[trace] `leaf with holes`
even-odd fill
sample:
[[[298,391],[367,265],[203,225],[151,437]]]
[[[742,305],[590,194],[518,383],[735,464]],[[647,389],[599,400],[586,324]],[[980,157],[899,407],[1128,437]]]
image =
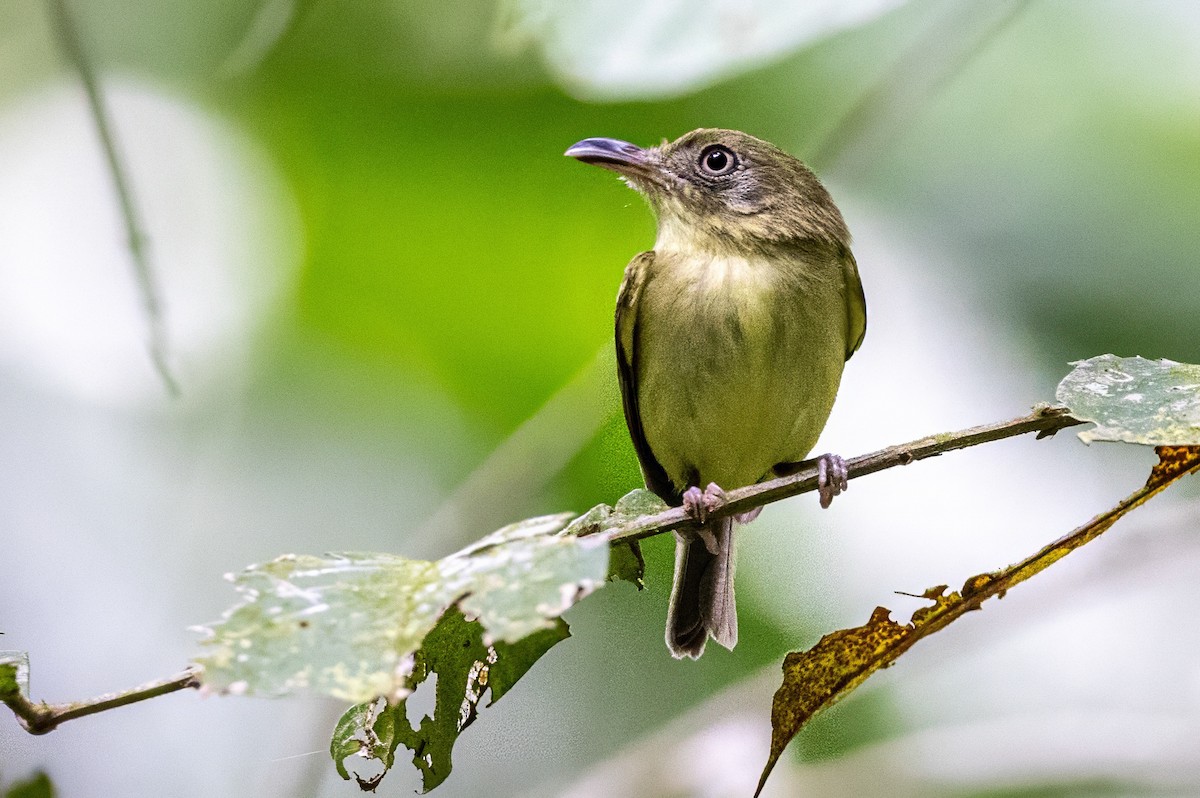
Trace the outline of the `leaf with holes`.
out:
[[[413,660],[411,683],[414,690],[434,675],[435,707],[432,715],[425,715],[415,728],[409,721],[405,699],[388,706],[381,701],[362,704],[349,709],[336,726],[330,749],[342,778],[350,778],[343,760],[354,756],[383,769],[372,777],[355,776],[361,788],[372,789],[394,764],[396,750],[402,745],[412,752],[413,765],[421,772],[424,793],[441,784],[452,770],[452,749],[460,734],[474,721],[484,694],[490,691],[489,707],[502,697],[549,648],[570,636],[566,624],[559,620],[553,628],[538,631],[512,644],[500,641],[487,645],[481,623],[466,619],[457,609],[451,609],[439,622]]]
[[[196,661],[204,668],[203,682],[208,689],[242,694],[282,695],[305,691],[363,703],[381,695],[394,702],[408,694],[414,658],[447,610],[455,605],[479,623],[484,644],[516,643],[539,631],[557,629],[559,615],[606,580],[610,548],[604,534],[584,537],[560,534],[572,515],[554,515],[512,524],[435,563],[385,554],[344,553],[320,557],[288,555],[231,577],[243,600],[219,622],[205,629],[207,653]]]
[[[1078,433],[1083,442],[1116,441],[1158,446],[1200,445],[1200,366],[1165,360],[1148,360],[1141,357],[1123,358],[1108,354],[1073,363],[1074,370],[1063,379],[1056,391],[1057,400],[1068,407],[1071,415],[1082,420],[1094,422],[1096,426]]]

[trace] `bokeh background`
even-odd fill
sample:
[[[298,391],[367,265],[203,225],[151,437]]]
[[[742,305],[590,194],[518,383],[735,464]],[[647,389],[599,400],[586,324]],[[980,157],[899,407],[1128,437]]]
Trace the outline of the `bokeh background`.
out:
[[[625,262],[653,242],[653,220],[641,200],[609,175],[560,156],[574,140],[604,134],[646,144],[702,126],[737,127],[773,141],[808,161],[826,181],[853,229],[871,320],[819,449],[853,455],[924,435],[1018,415],[1052,395],[1070,360],[1108,352],[1200,362],[1200,6],[1178,2],[866,0],[781,3],[762,0],[506,0],[192,0],[72,0],[66,7],[99,77],[162,293],[169,361],[183,392],[170,398],[146,353],[147,326],[117,203],[80,82],[44,0],[0,2],[0,647],[31,652],[34,697],[66,701],[174,673],[198,651],[191,625],[215,619],[235,598],[221,574],[282,553],[372,549],[435,559],[516,518],[612,501],[641,482],[620,416],[610,351],[612,305]],[[570,612],[573,634],[461,737],[444,795],[743,796],[751,794],[768,747],[768,711],[782,656],[887,604],[902,619],[920,604],[901,595],[1009,564],[1100,511],[1142,482],[1153,455],[1130,447],[1082,445],[1068,432],[1050,441],[1010,440],[862,479],[826,513],[811,496],[772,506],[741,538],[738,584],[742,633],[737,651],[711,650],[699,663],[671,661],[661,641],[673,541],[647,542],[648,590],[614,585]],[[805,730],[774,773],[765,795],[1054,796],[1200,794],[1199,485],[1185,483],[1033,582],[921,645]],[[351,796],[325,754],[338,702],[209,697],[183,693],[82,720],[34,739],[0,716],[0,785],[46,769],[64,796]],[[401,763],[378,792],[406,796],[418,783]]]

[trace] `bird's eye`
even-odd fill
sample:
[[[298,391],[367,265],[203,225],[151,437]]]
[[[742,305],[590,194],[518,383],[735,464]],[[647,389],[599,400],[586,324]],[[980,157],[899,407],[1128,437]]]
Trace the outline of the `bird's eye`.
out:
[[[699,163],[701,170],[710,176],[719,176],[728,174],[734,171],[738,165],[737,157],[733,151],[721,145],[711,145],[703,150],[700,156]]]

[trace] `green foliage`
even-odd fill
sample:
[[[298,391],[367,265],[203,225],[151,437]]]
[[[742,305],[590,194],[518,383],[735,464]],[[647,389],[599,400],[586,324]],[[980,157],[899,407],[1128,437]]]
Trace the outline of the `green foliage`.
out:
[[[557,3],[544,0],[514,0],[504,6],[500,32],[504,46],[516,49],[533,43],[561,82],[579,96],[595,99],[656,99],[683,94],[756,67],[784,53],[867,22],[905,1],[901,0],[845,0],[836,4],[804,3],[761,4],[750,14],[701,3],[674,3],[656,8],[656,36],[646,36],[644,7],[637,1]],[[738,26],[738,47],[729,46],[729,24]]]
[[[553,515],[514,523],[435,563],[382,554],[336,554],[323,557],[287,555],[261,566],[253,566],[232,578],[244,601],[208,630],[209,653],[199,659],[206,687],[230,692],[275,695],[304,691],[360,702],[383,696],[398,700],[408,693],[413,658],[446,611],[454,605],[481,624],[484,641],[515,643],[540,630],[556,628],[558,615],[606,580],[609,546],[603,535],[584,537],[560,534],[572,515]]]
[[[19,694],[29,695],[29,660],[27,652],[11,651],[0,651],[0,701]]]
[[[540,630],[516,642],[485,644],[483,627],[452,608],[429,635],[414,660],[411,684],[414,690],[432,674],[436,674],[436,698],[433,716],[425,715],[415,729],[409,722],[405,700],[389,705],[383,701],[363,703],[348,710],[336,726],[330,749],[341,777],[351,778],[343,761],[351,755],[380,763],[384,771],[371,778],[356,777],[361,787],[376,784],[394,764],[396,750],[402,745],[412,752],[412,763],[421,773],[425,793],[442,783],[452,770],[452,748],[458,737],[474,720],[485,692],[492,691],[488,707],[505,694],[550,647],[570,636],[566,624],[559,620],[553,628]]]
[[[588,535],[606,532],[642,516],[653,515],[667,509],[666,503],[654,493],[645,489],[636,489],[624,495],[614,506],[599,504],[571,522],[566,531],[570,534]],[[618,579],[632,583],[640,589],[643,585],[644,560],[637,541],[613,545],[611,552],[609,570],[609,579]]]
[[[1074,363],[1075,368],[1059,385],[1056,394],[1058,401],[1066,405],[1074,417],[1095,423],[1096,427],[1078,433],[1083,442],[1112,441],[1166,446],[1200,445],[1200,366],[1178,363],[1168,360],[1148,360],[1141,357],[1123,358],[1107,354]]]
[[[230,692],[281,695],[304,690],[362,702],[347,711],[335,727],[329,750],[343,779],[351,777],[344,760],[353,757],[376,761],[384,770],[370,778],[356,777],[365,789],[377,784],[393,765],[398,747],[407,747],[428,791],[450,774],[452,748],[460,733],[473,721],[484,692],[491,691],[491,704],[504,695],[547,650],[570,635],[559,615],[607,579],[625,579],[640,587],[644,564],[637,543],[610,545],[605,532],[627,521],[666,508],[661,498],[639,489],[623,497],[614,508],[603,504],[573,520],[570,514],[539,517],[512,524],[435,563],[382,554],[287,555],[231,577],[244,600],[208,631],[209,654],[199,659],[206,687]],[[435,710],[414,728],[407,719],[406,698],[432,674],[437,674]]]
[[[1055,394],[1075,418],[1097,422],[1097,428],[1080,433],[1081,439],[1122,441],[1156,446],[1160,458],[1145,485],[1116,506],[1012,566],[969,578],[958,591],[949,592],[946,584],[927,589],[921,596],[933,603],[915,612],[909,624],[896,623],[887,607],[877,607],[865,625],[826,634],[809,650],[789,653],[783,663],[783,681],[772,702],[772,745],[755,794],[760,793],[784,748],[813,717],[863,684],[871,675],[891,665],[917,641],[939,631],[970,611],[979,610],[984,601],[1003,594],[1107,531],[1119,519],[1183,476],[1200,470],[1200,366],[1106,355],[1075,363],[1075,369],[1062,380]]]
[[[4,798],[54,798],[56,792],[52,783],[46,773],[40,772],[27,780],[15,783],[4,793]]]

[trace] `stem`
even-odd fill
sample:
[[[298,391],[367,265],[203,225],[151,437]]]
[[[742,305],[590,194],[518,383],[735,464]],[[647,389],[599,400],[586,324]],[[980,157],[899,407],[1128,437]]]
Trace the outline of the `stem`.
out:
[[[18,690],[0,696],[1,700],[19,717],[22,726],[31,734],[38,735],[50,732],[66,721],[109,710],[180,690],[200,687],[200,669],[193,666],[171,677],[150,682],[122,692],[104,694],[88,700],[60,704],[34,703]]]
[[[1008,5],[992,4],[984,11],[976,4],[960,2],[919,36],[884,73],[878,81],[866,90],[831,130],[823,135],[807,160],[834,171],[848,155],[859,154],[856,166],[861,167],[890,142],[895,142],[898,130],[902,135],[905,122],[911,122],[915,109],[927,109],[936,95],[950,82],[1030,5],[1029,0],[1009,0]]]
[[[1063,406],[1038,407],[1029,415],[1004,422],[974,427],[956,432],[930,436],[847,460],[848,478],[852,479],[956,450],[1037,431],[1039,438],[1049,436],[1064,428],[1085,423],[1071,416]],[[796,464],[794,473],[727,492],[727,502],[711,514],[714,518],[735,515],[776,501],[818,489],[818,472],[814,460]],[[638,540],[682,527],[695,525],[695,521],[678,506],[654,515],[640,517],[614,528],[611,542]]]
[[[119,205],[134,268],[134,274],[149,328],[148,348],[152,362],[170,395],[176,398],[181,391],[167,364],[167,342],[159,287],[150,265],[143,232],[126,169],[117,149],[116,140],[95,72],[88,58],[68,7],[68,0],[51,0],[50,5],[57,32],[63,48],[79,76],[84,88],[89,108],[103,152]]]
[[[931,436],[847,460],[848,477],[852,479],[952,451],[1037,431],[1039,438],[1052,435],[1061,429],[1085,423],[1069,415],[1065,406],[1038,407],[1028,415],[1005,422],[975,427],[952,433]],[[85,701],[62,704],[33,703],[15,686],[15,666],[0,664],[0,685],[9,684],[8,689],[0,689],[0,701],[8,705],[31,734],[45,734],[66,721],[184,689],[200,687],[201,669],[193,666],[174,676],[142,685],[123,692],[107,694]],[[716,517],[727,516],[817,489],[817,469],[812,460],[794,465],[793,473],[754,485],[729,491],[727,502],[711,514]],[[640,517],[610,530],[612,542],[635,540],[696,524],[681,508],[676,507],[654,515]],[[5,674],[4,668],[14,668],[13,673]]]

